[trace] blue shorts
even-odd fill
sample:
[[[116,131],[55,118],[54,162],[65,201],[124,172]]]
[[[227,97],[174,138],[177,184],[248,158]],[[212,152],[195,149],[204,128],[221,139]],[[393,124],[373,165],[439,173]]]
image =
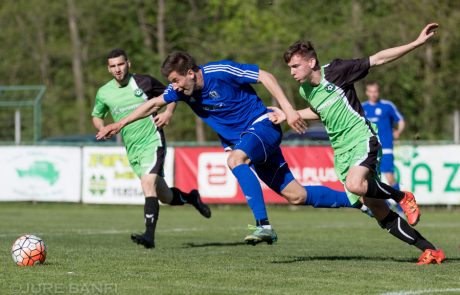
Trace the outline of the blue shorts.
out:
[[[394,173],[394,156],[391,152],[391,154],[382,154],[381,162],[380,167],[380,172],[383,173]]]
[[[282,136],[282,132],[279,125],[274,125],[269,119],[265,119],[252,125],[245,131],[241,135],[241,139],[233,148],[233,150],[239,149],[244,151],[251,161],[251,164],[258,176],[266,185],[279,194],[294,178],[282,154],[280,146]]]

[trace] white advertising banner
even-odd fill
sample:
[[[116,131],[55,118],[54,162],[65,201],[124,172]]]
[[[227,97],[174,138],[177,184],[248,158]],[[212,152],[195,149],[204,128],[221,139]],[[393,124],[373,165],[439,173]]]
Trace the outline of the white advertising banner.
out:
[[[6,147],[0,147],[0,201],[54,201],[79,202],[81,193],[81,147],[39,147],[35,146],[25,147],[8,146]]]
[[[400,180],[401,189],[414,192],[418,204],[460,204],[460,146],[456,145],[446,145],[444,146],[399,146],[395,148],[395,161],[396,169],[395,174]]]
[[[83,178],[82,199],[84,203],[117,204],[144,204],[144,197],[139,179],[130,166],[127,157],[126,152],[124,147],[83,147]],[[173,174],[174,152],[173,148],[168,148],[164,166],[165,180],[169,186],[173,186]]]

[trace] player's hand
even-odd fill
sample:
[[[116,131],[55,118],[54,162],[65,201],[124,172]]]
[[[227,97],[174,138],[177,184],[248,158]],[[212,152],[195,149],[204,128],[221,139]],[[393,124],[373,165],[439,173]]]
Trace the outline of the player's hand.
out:
[[[118,134],[122,128],[124,126],[120,125],[122,124],[118,122],[117,123],[113,123],[103,127],[99,131],[96,135],[96,139],[99,140],[105,140],[109,139],[114,135]]]
[[[172,112],[165,110],[165,111],[156,115],[153,119],[155,124],[158,128],[162,128],[168,125],[170,122],[172,115],[173,115]]]
[[[416,40],[417,43],[422,44],[423,44],[429,39],[436,34],[437,30],[437,28],[440,26],[436,23],[430,23],[422,30],[419,36]]]
[[[270,107],[266,107],[274,112],[269,112],[268,114],[270,121],[271,121],[275,124],[280,124],[286,120],[286,116],[285,114],[280,108],[276,107],[268,106]]]
[[[291,111],[286,112],[286,120],[290,127],[295,131],[300,134],[305,133],[307,126],[298,112],[293,109],[289,110]]]
[[[393,138],[395,139],[399,139],[401,133],[397,130],[393,130]]]

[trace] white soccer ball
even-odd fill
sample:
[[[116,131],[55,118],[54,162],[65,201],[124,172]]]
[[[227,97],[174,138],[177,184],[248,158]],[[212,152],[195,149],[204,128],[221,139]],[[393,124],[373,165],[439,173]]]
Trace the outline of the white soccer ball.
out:
[[[16,240],[13,244],[12,249],[12,256],[13,260],[17,265],[22,266],[31,266],[41,264],[45,262],[47,252],[45,243],[42,239],[34,235],[23,235]]]

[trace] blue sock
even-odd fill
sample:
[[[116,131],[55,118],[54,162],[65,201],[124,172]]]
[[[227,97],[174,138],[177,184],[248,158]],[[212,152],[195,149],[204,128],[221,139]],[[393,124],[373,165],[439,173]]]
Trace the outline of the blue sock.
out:
[[[268,223],[267,214],[263,197],[262,189],[258,180],[254,173],[247,164],[241,164],[234,168],[232,172],[236,177],[245,196],[248,204],[252,211],[256,220],[257,224],[262,223],[259,221],[263,221],[263,223]]]
[[[397,190],[401,190],[400,189],[399,183],[395,183],[392,187]]]
[[[309,205],[315,208],[331,208],[350,207],[354,207],[350,203],[346,193],[334,190],[324,186],[306,186],[304,187],[307,191],[307,197],[305,205]]]

